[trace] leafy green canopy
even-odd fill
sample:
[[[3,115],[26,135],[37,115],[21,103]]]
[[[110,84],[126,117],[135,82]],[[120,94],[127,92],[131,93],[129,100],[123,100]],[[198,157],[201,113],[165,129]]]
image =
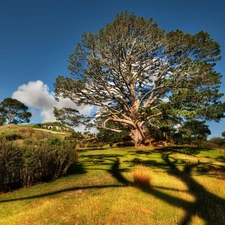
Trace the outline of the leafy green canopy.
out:
[[[178,30],[167,32],[159,28],[152,18],[146,19],[125,12],[117,15],[112,23],[101,29],[97,34],[89,33],[84,33],[81,42],[74,48],[74,53],[69,56],[69,63],[70,77],[59,76],[56,80],[55,91],[57,97],[69,98],[78,105],[95,105],[97,109],[95,120],[100,122],[102,128],[120,131],[124,128],[130,130],[136,143],[141,143],[144,139],[144,127],[149,124],[154,126],[160,121],[171,120],[174,124],[182,120],[196,119],[203,120],[218,120],[224,116],[225,105],[219,100],[223,94],[219,93],[221,74],[214,70],[216,63],[220,58],[220,45],[212,39],[208,33],[201,31],[194,35]],[[55,109],[56,118],[63,122],[71,125],[81,121],[87,124],[88,120],[84,115],[80,115],[78,111],[70,109]],[[109,121],[114,123],[117,128],[113,128],[107,125]]]
[[[28,109],[29,108],[19,101],[15,99],[9,98],[5,98],[0,104],[0,116],[2,123],[2,124],[6,122],[6,120],[8,124],[13,123],[28,123],[30,122],[29,118],[33,115],[29,112],[27,112]]]
[[[225,139],[225,131],[222,132],[222,137],[224,137]]]

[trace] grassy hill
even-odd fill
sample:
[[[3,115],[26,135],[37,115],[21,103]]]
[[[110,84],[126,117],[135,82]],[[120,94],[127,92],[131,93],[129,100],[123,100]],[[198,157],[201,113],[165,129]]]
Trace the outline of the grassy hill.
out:
[[[136,148],[125,148],[79,149],[79,162],[69,170],[69,175],[49,183],[44,183],[28,188],[18,190],[10,193],[0,194],[0,224],[14,225],[21,224],[25,225],[62,224],[97,224],[112,225],[125,224],[144,225],[148,224],[161,225],[207,224],[220,225],[225,224],[225,151],[219,150],[184,147],[171,147],[158,149],[146,148],[134,149]]]
[[[63,129],[57,130],[53,127],[56,126],[55,123],[45,123],[41,124],[27,124],[15,125],[13,124],[0,126],[0,139],[7,138],[5,139],[10,140],[17,143],[18,144],[34,144],[38,142],[45,141],[52,139],[59,138],[57,139],[64,140],[66,136],[67,137],[71,135],[71,131],[64,129],[65,130],[61,130]],[[49,125],[53,129],[48,129]]]

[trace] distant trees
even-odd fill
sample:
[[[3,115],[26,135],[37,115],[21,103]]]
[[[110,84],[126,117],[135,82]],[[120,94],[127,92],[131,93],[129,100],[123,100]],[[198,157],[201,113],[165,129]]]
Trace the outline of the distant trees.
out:
[[[20,123],[28,123],[31,121],[29,120],[32,115],[30,112],[27,112],[28,108],[27,106],[26,106],[21,102],[15,99],[9,98],[5,98],[0,104],[0,125],[4,124],[6,121],[8,124],[13,123],[17,124]]]
[[[222,132],[222,137],[225,138],[225,131]]]
[[[215,147],[224,148],[225,146],[225,139],[221,137],[214,137],[210,139],[209,142],[210,143],[214,144],[213,145],[212,147],[213,147],[217,148]]]
[[[6,121],[4,117],[0,115],[0,126],[4,124],[5,122]]]
[[[183,122],[181,126],[177,127],[171,127],[168,123],[168,125],[161,123],[160,127],[157,129],[153,126],[148,127],[148,132],[150,136],[151,141],[156,142],[168,142],[178,144],[195,144],[199,145],[202,142],[207,140],[207,136],[211,134],[211,132],[208,127],[209,126],[205,124],[205,121],[192,120],[188,120],[190,121]]]
[[[179,132],[181,132],[183,139],[186,143],[190,144],[191,143],[197,144],[203,141],[205,141],[207,140],[207,136],[211,134],[211,132],[208,127],[208,125],[206,125],[204,121],[192,120],[191,121],[187,121],[180,129]]]
[[[144,145],[146,137],[145,131],[147,126],[151,125],[157,129],[161,127],[159,121],[172,121],[168,124],[172,127],[179,123],[195,119],[204,121],[209,120],[219,121],[224,115],[225,104],[219,100],[224,95],[219,92],[221,74],[215,71],[216,62],[220,59],[220,45],[212,39],[208,33],[201,31],[194,35],[178,30],[167,32],[160,28],[152,18],[147,19],[125,12],[116,15],[115,20],[104,28],[100,29],[97,34],[89,33],[84,33],[81,42],[77,44],[74,51],[69,58],[70,77],[58,76],[55,85],[55,93],[57,98],[68,98],[78,105],[92,105],[96,107],[96,113],[91,119],[75,110],[69,108],[55,109],[56,118],[64,123],[71,125],[80,123],[90,125],[95,121],[99,128],[119,132],[128,130],[136,146]],[[161,131],[166,135],[169,129]]]
[[[120,132],[114,132],[109,130],[101,129],[100,129],[98,134],[97,135],[97,141],[100,141],[102,143],[113,145],[113,143],[128,142],[130,142],[132,140],[129,134],[130,133],[126,131]]]

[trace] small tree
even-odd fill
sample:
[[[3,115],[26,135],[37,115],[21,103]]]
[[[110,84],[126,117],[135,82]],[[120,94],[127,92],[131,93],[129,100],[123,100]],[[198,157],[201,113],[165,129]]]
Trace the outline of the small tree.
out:
[[[5,98],[0,104],[0,113],[1,121],[5,121],[3,123],[7,121],[8,124],[13,123],[17,124],[18,123],[28,123],[31,121],[29,120],[32,115],[30,112],[27,112],[28,108],[27,106],[26,106],[21,102],[15,99],[9,98]]]

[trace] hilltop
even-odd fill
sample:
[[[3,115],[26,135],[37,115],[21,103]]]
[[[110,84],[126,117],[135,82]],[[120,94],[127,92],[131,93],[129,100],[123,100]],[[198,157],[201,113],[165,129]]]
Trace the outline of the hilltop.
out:
[[[50,139],[56,139],[64,140],[66,136],[67,137],[71,136],[72,132],[73,131],[69,128],[56,122],[52,122],[50,123],[28,124],[20,124],[18,125],[12,124],[0,126],[0,139],[4,138],[8,140],[10,140],[19,144],[34,144],[38,142],[46,141]]]

